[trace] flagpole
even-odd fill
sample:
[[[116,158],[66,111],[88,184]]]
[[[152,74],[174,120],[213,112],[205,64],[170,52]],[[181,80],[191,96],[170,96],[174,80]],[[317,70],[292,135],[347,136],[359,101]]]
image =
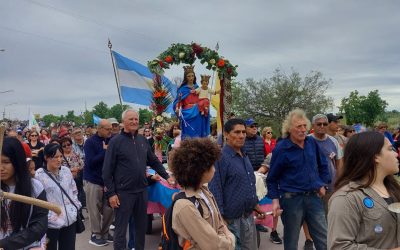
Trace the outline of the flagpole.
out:
[[[212,90],[214,86],[212,85],[214,85],[214,81],[215,71],[213,71],[211,83],[211,88]],[[219,41],[218,41],[215,47],[215,51],[217,51],[218,53],[219,47]]]
[[[112,44],[109,38],[108,40],[108,47],[110,50],[110,54],[112,61],[114,73],[115,78],[116,82],[116,84],[118,92],[119,101],[121,106],[121,109],[123,109],[121,95],[120,90],[119,83],[116,71],[115,63],[114,58],[112,54]]]

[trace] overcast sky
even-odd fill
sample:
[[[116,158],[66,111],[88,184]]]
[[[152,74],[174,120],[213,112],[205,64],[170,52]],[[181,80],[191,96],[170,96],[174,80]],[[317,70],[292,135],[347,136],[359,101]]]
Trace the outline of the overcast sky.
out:
[[[0,54],[0,92],[13,89],[13,92],[0,94],[0,112],[6,111],[6,117],[26,119],[29,111],[42,114],[65,114],[69,110],[75,110],[77,114],[85,110],[85,102],[89,110],[101,100],[112,106],[119,101],[107,41],[108,37],[112,40],[114,50],[129,58],[145,64],[165,50],[173,43],[189,43],[193,41],[213,49],[218,41],[220,46],[219,54],[239,65],[237,80],[269,78],[278,66],[289,74],[292,68],[304,75],[313,70],[321,71],[326,79],[332,79],[332,86],[328,92],[338,106],[341,99],[356,89],[362,94],[378,88],[381,95],[389,104],[388,110],[400,109],[400,27],[400,1],[337,1],[269,1],[265,0],[243,1],[222,0],[218,1],[160,0],[112,0],[0,0],[0,49],[5,49]],[[182,77],[183,71],[177,67],[166,72],[167,77]],[[205,73],[206,69],[198,69],[197,73]]]

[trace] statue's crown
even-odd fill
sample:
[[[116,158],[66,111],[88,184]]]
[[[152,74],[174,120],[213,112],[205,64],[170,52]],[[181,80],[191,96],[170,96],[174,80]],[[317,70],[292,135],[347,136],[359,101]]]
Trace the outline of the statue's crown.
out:
[[[185,74],[192,73],[194,73],[194,65],[191,65],[187,66],[183,66]]]
[[[203,82],[204,81],[209,82],[209,80],[211,76],[209,75],[201,75],[201,81]]]

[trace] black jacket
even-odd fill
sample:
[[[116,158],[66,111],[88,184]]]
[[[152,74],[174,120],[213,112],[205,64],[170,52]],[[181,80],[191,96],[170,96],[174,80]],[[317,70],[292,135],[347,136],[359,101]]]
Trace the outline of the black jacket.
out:
[[[40,241],[46,232],[48,227],[48,210],[37,206],[31,206],[31,211],[29,219],[27,223],[28,226],[15,233],[13,233],[9,236],[5,238],[0,240],[0,248],[7,250],[11,250],[20,249],[29,246],[36,241]],[[42,186],[42,190],[36,198],[42,200],[47,201],[46,194]]]
[[[110,142],[107,149],[103,165],[103,171],[102,175],[105,186],[107,190],[106,195],[110,197],[121,192],[132,193],[142,192],[148,185],[146,177],[146,167],[150,166],[165,179],[170,178],[163,166],[152,151],[146,138],[140,135],[131,136],[133,135],[122,131],[120,134],[113,137]]]
[[[261,136],[256,135],[255,137],[246,137],[245,143],[242,149],[246,152],[252,165],[254,170],[257,171],[263,162],[266,157],[265,152],[264,142]]]

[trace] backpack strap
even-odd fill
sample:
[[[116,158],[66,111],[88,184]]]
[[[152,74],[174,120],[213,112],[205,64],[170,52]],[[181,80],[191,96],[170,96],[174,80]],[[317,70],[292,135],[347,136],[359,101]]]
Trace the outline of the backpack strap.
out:
[[[180,199],[185,199],[189,200],[193,203],[200,213],[202,218],[203,216],[203,210],[201,205],[199,201],[195,196],[189,197],[186,196],[185,192],[180,192],[176,195],[175,195],[172,206],[174,206],[175,202]]]

